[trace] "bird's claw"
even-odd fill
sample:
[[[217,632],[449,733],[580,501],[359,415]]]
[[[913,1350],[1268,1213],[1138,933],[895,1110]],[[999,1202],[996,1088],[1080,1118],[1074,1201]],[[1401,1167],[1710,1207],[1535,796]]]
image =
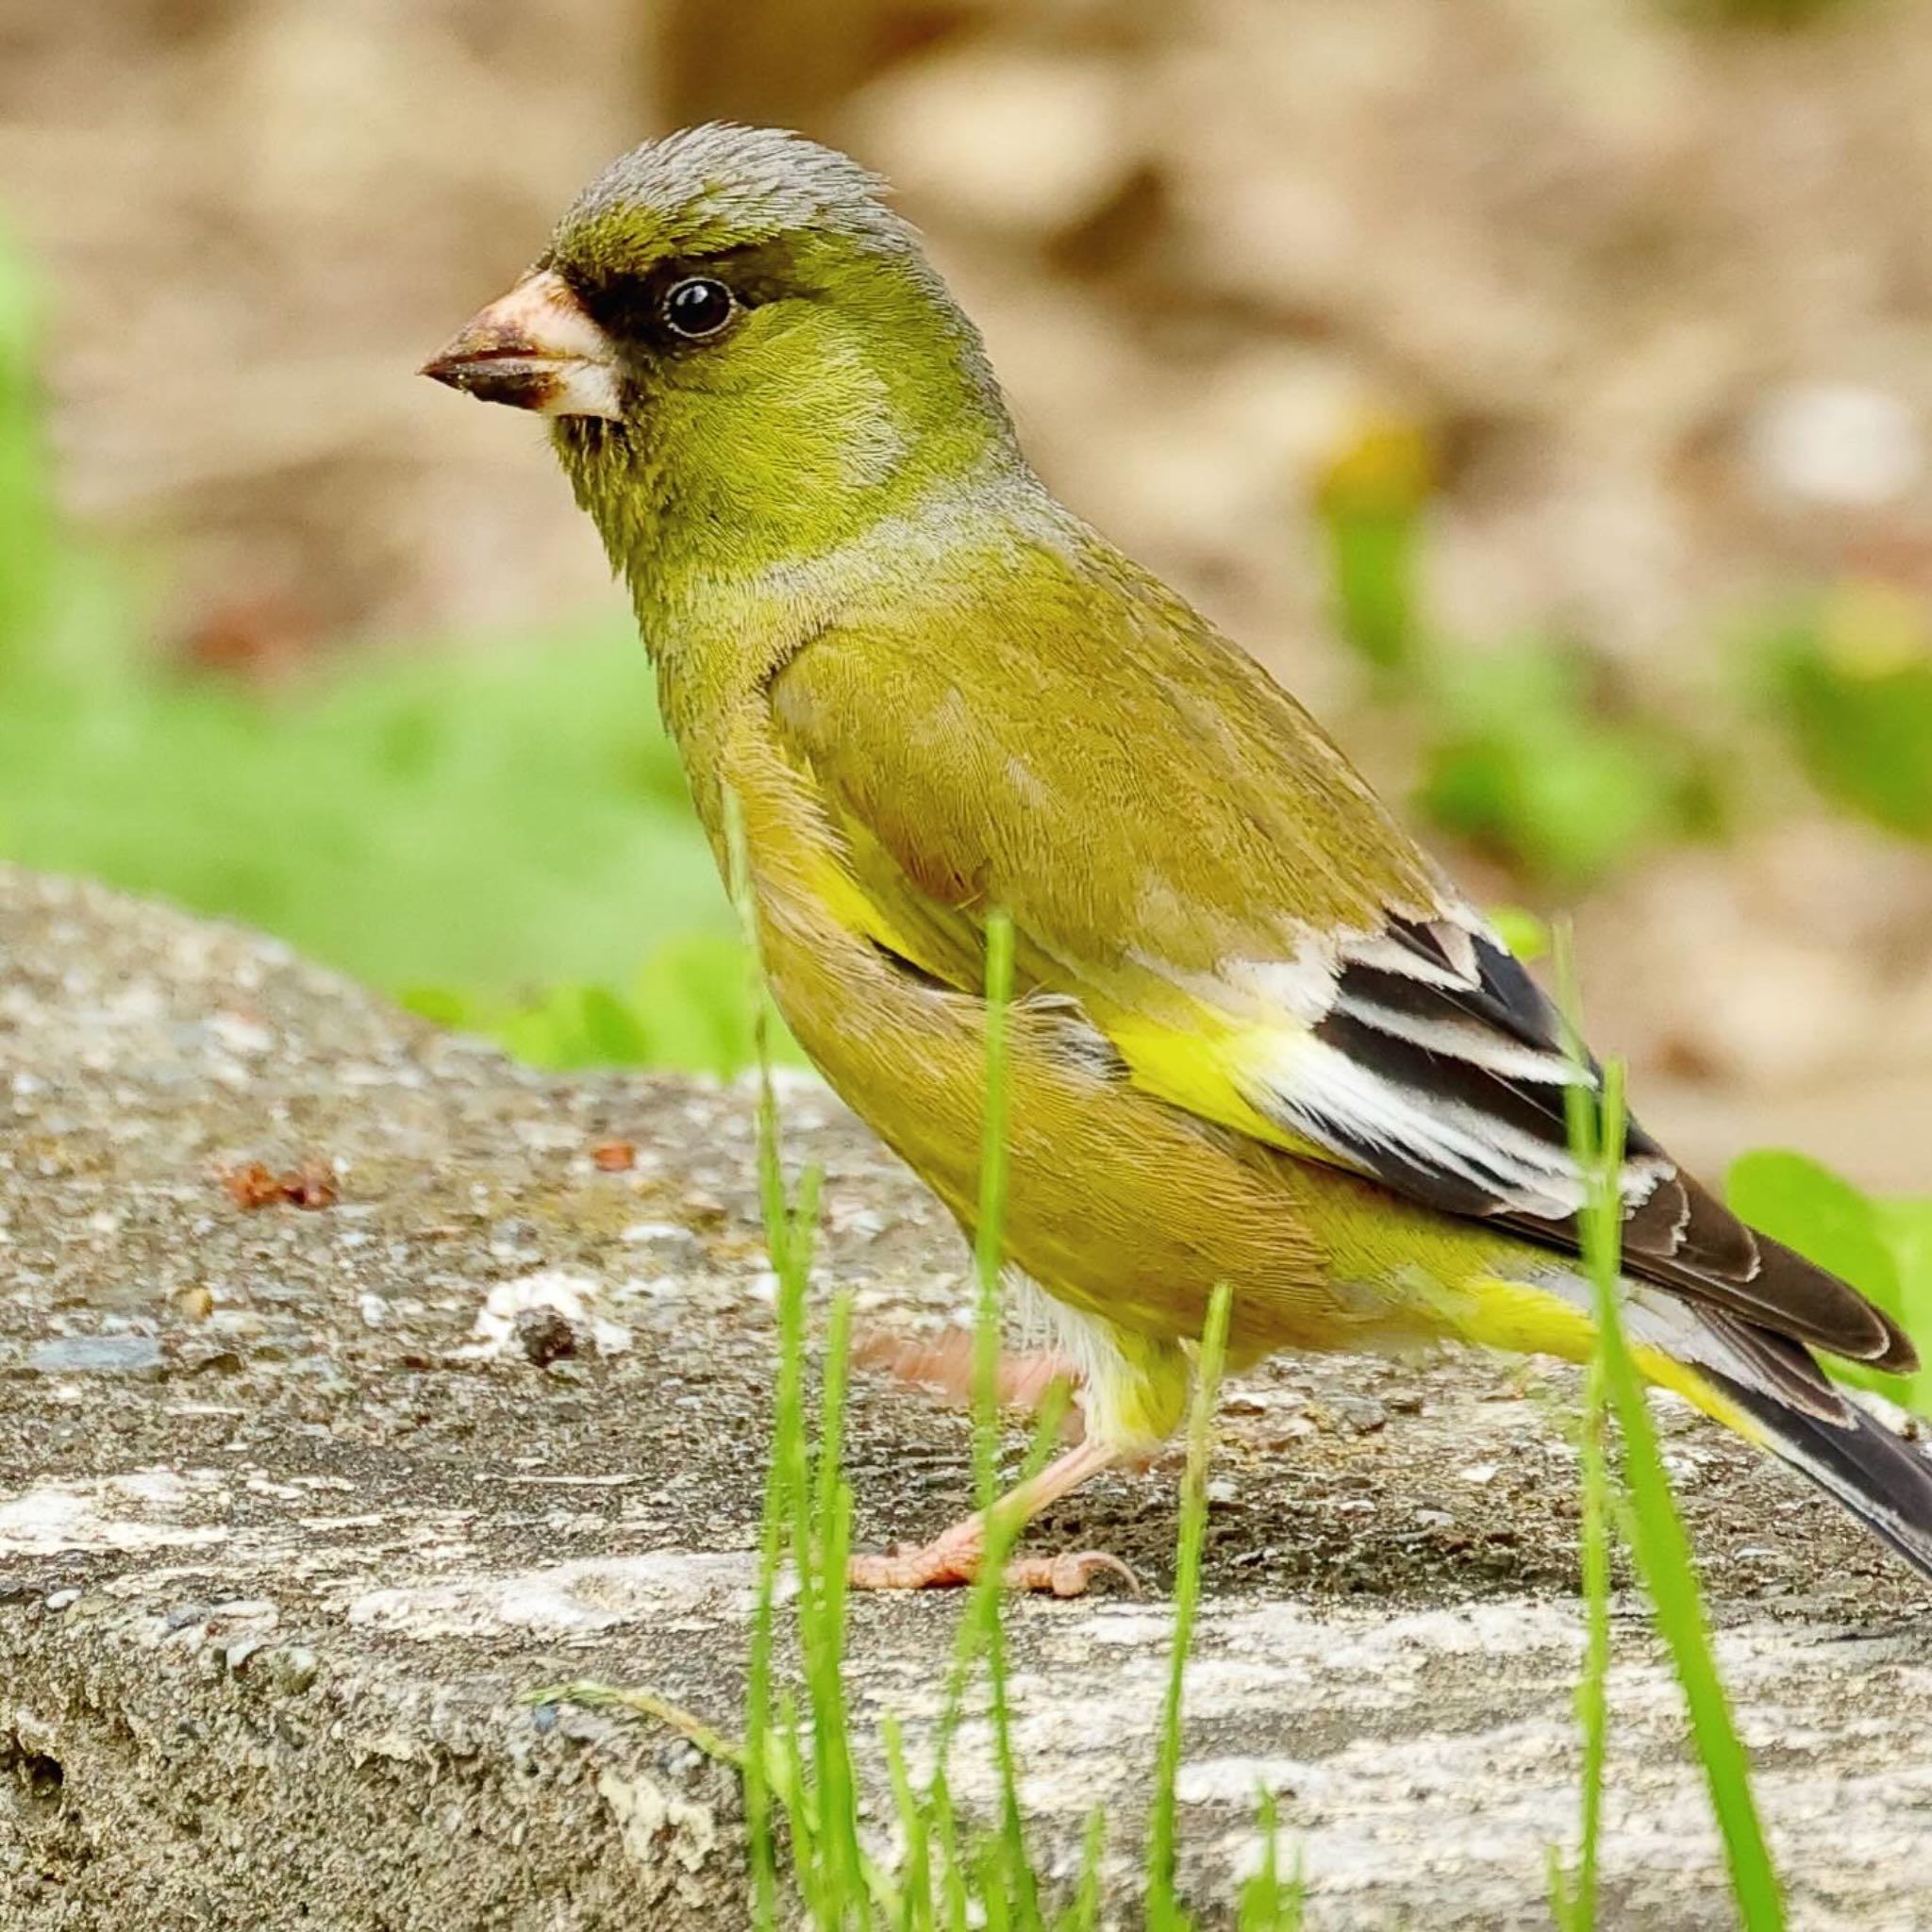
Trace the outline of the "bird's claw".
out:
[[[1116,1578],[1129,1593],[1141,1594],[1141,1582],[1134,1571],[1123,1560],[1107,1552],[1092,1551],[1062,1552],[1050,1557],[1018,1558],[1009,1564],[1005,1576],[1006,1587],[1050,1593],[1060,1599],[1086,1595],[1095,1576],[1106,1574]]]
[[[966,1587],[977,1580],[981,1552],[964,1549],[943,1538],[924,1545],[895,1544],[888,1553],[854,1557],[848,1569],[848,1584],[855,1590],[922,1590]],[[1130,1593],[1141,1593],[1141,1581],[1129,1566],[1108,1552],[1091,1551],[1062,1552],[1050,1557],[1019,1557],[1009,1561],[1002,1578],[1005,1588],[1068,1598],[1086,1594],[1096,1577],[1105,1574],[1117,1579]]]

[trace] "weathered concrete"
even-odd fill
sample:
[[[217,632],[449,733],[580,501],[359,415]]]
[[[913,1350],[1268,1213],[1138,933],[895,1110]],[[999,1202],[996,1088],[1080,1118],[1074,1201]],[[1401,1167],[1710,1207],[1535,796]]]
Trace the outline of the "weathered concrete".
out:
[[[519,1705],[520,1691],[562,1676],[645,1683],[731,1731],[739,1711],[771,1330],[741,1098],[665,1080],[546,1078],[421,1025],[260,940],[0,867],[0,1928],[204,1928],[735,1927],[744,1922],[731,1780],[655,1724]],[[1316,1926],[1541,1926],[1545,1848],[1574,1830],[1574,1465],[1559,1428],[1566,1383],[1480,1360],[1424,1366],[1278,1364],[1230,1392],[1182,1784],[1186,1873],[1210,1919],[1253,1852],[1253,1794],[1267,1784],[1310,1877]],[[1774,1838],[1805,1928],[1906,1928],[1932,1922],[1922,1854],[1932,1825],[1932,1651],[1916,1586],[1830,1509],[1698,1423],[1667,1420]],[[1062,1870],[1091,1805],[1108,1805],[1124,1926],[1169,1623],[1158,1598],[1014,1606],[1028,1807]],[[1621,1618],[1607,1864],[1615,1925],[1678,1928],[1725,1924],[1710,1831],[1671,1687],[1630,1604]],[[787,1094],[792,1148],[828,1164],[827,1271],[859,1288],[868,1323],[905,1333],[941,1322],[964,1298],[960,1250],[936,1209],[827,1097],[802,1083]],[[862,1376],[850,1429],[860,1537],[877,1542],[931,1529],[966,1502],[969,1455],[960,1419]],[[933,1713],[956,1599],[861,1601],[853,1635],[860,1726],[897,1710],[915,1740]],[[1171,1473],[1108,1479],[1042,1526],[1042,1540],[1104,1543],[1161,1581],[1173,1531]],[[336,1205],[240,1207],[217,1174],[258,1159],[272,1171],[332,1163]],[[535,1365],[567,1338],[541,1307],[560,1303],[602,1345]],[[637,1143],[636,1166],[607,1173],[590,1150],[618,1136]],[[965,1787],[982,1790],[983,1738],[967,1736]]]

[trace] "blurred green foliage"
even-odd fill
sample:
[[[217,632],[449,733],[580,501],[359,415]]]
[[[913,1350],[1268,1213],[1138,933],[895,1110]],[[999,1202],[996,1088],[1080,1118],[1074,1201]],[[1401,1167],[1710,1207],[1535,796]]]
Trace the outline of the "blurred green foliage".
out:
[[[1433,483],[1431,453],[1419,425],[1395,418],[1371,418],[1335,453],[1320,481],[1315,505],[1330,568],[1332,618],[1337,631],[1372,668],[1392,682],[1416,670],[1424,646],[1421,614],[1422,509]]]
[[[41,437],[41,414],[33,352],[36,304],[33,285],[22,259],[0,234],[0,675],[45,619],[53,549],[50,491]]]
[[[1703,748],[1668,723],[1638,708],[1619,708],[1598,694],[1596,669],[1582,653],[1548,643],[1534,642],[1440,660],[1432,667],[1425,697],[1429,721],[1417,803],[1439,826],[1489,851],[1541,885],[1567,893],[1589,888],[1645,849],[1715,829],[1720,814],[1717,790]]]
[[[1421,774],[1413,802],[1439,827],[1489,852],[1534,885],[1564,894],[1586,890],[1651,846],[1717,829],[1721,796],[1707,748],[1672,718],[1619,698],[1603,668],[1581,646],[1537,639],[1481,651],[1434,634],[1423,608],[1423,566],[1434,465],[1419,425],[1374,417],[1343,441],[1323,475],[1315,501],[1331,575],[1330,608],[1336,631],[1366,664],[1376,701],[1407,718],[1416,739]]]
[[[1549,956],[1552,949],[1552,933],[1549,924],[1525,908],[1508,904],[1487,907],[1486,915],[1492,928],[1514,956],[1525,964],[1534,963]]]
[[[737,935],[707,927],[662,940],[646,955],[642,967],[615,985],[563,982],[517,1000],[458,992],[447,988],[406,988],[403,1003],[437,1024],[489,1035],[527,1063],[558,1068],[633,1065],[696,1073],[731,1074],[751,1065],[754,1055],[752,1014],[746,995],[743,943]],[[801,1058],[780,1029],[779,1050],[786,1058]]]
[[[44,869],[79,872],[261,926],[373,983],[430,982],[475,990],[628,975],[655,940],[708,924],[728,929],[709,858],[690,823],[675,758],[656,727],[636,643],[616,632],[387,660],[350,677],[263,696],[206,678],[157,673],[139,654],[89,653],[77,676],[47,663],[14,669],[0,721],[0,851]]]
[[[1792,1151],[1764,1150],[1743,1156],[1731,1167],[1725,1190],[1729,1206],[1750,1224],[1853,1284],[1898,1322],[1928,1353],[1928,1365],[1910,1376],[1887,1375],[1853,1363],[1830,1362],[1834,1375],[1857,1386],[1872,1389],[1920,1413],[1932,1414],[1932,1198],[1884,1199],[1867,1195],[1823,1165]]]
[[[166,666],[143,641],[109,571],[58,528],[33,373],[35,290],[19,259],[0,247],[0,854],[255,924],[449,1022],[489,1031],[525,1058],[555,1066],[623,1061],[738,1071],[749,1048],[723,958],[731,924],[627,621],[443,651],[393,651],[268,691]],[[1512,867],[1528,895],[1578,893],[1657,845],[1722,829],[1715,753],[1678,719],[1629,700],[1584,647],[1534,641],[1481,651],[1435,635],[1426,616],[1423,573],[1434,458],[1416,424],[1368,419],[1324,471],[1314,507],[1328,556],[1335,625],[1369,672],[1374,698],[1411,738],[1423,813]],[[1747,645],[1802,762],[1826,794],[1896,830],[1932,837],[1932,656],[1921,609],[1900,594],[1850,585]]]
[[[81,874],[258,926],[373,984],[421,989],[413,1003],[491,1032],[531,1058],[556,1065],[638,1059],[728,1074],[747,1061],[739,967],[720,971],[735,928],[713,865],[691,815],[675,754],[654,717],[649,676],[628,622],[457,651],[392,653],[268,693],[163,665],[144,643],[112,571],[58,530],[31,375],[31,291],[17,261],[0,250],[0,857]]]
[[[1838,587],[1769,636],[1765,648],[1774,702],[1811,778],[1828,797],[1898,832],[1932,839],[1932,639],[1923,605],[1888,586],[1853,581]]]
[[[1773,29],[1798,29],[1821,23],[1831,15],[1851,11],[1859,0],[1671,0],[1673,10],[1696,23],[1718,26]]]
[[[1412,802],[1424,818],[1508,865],[1528,885],[1567,897],[1590,889],[1653,848],[1722,833],[1731,808],[1725,763],[1740,771],[1777,751],[1761,720],[1725,716],[1707,735],[1681,716],[1631,698],[1600,658],[1576,641],[1533,639],[1481,650],[1433,631],[1422,600],[1431,473],[1425,443],[1415,426],[1375,419],[1344,441],[1326,466],[1315,502],[1330,572],[1330,610],[1337,634],[1363,662],[1375,704],[1402,721],[1414,742],[1420,774]],[[1797,609],[1747,627],[1736,647],[1740,667],[1766,698],[1764,708],[1817,789],[1836,805],[1908,837],[1932,841],[1932,617],[1922,599],[1887,584],[1853,579],[1830,587]]]

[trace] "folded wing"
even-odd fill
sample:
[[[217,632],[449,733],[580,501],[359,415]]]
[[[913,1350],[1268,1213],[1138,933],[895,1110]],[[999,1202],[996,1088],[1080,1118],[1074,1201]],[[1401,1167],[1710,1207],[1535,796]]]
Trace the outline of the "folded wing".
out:
[[[1575,1253],[1584,1183],[1570,1151],[1565,1095],[1596,1072],[1574,1063],[1554,1009],[1491,929],[1457,897],[1292,700],[1163,591],[1137,581],[1108,585],[1058,613],[1081,648],[1030,649],[1022,622],[1004,629],[982,613],[974,639],[1009,639],[997,664],[978,663],[968,700],[945,637],[829,631],[783,669],[769,692],[781,741],[814,781],[844,850],[855,904],[873,910],[872,939],[942,987],[976,991],[984,916],[998,906],[1014,920],[1023,990],[1078,1002],[1141,1086],[1180,1107],[1295,1153],[1352,1169],[1446,1213],[1486,1219],[1554,1250]],[[1770,1345],[1778,1335],[1892,1370],[1910,1367],[1913,1351],[1895,1326],[1852,1289],[1740,1223],[1631,1123],[1623,1174],[1624,1266],[1702,1306],[1731,1340],[1836,1408],[1822,1381]]]

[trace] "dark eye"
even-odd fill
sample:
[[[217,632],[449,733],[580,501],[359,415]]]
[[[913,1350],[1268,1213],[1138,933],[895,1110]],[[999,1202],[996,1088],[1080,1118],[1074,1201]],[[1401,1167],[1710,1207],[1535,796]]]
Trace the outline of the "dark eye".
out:
[[[691,341],[705,341],[718,335],[733,319],[738,306],[730,287],[713,277],[694,276],[680,280],[668,290],[662,300],[662,314],[666,326],[677,337]]]

